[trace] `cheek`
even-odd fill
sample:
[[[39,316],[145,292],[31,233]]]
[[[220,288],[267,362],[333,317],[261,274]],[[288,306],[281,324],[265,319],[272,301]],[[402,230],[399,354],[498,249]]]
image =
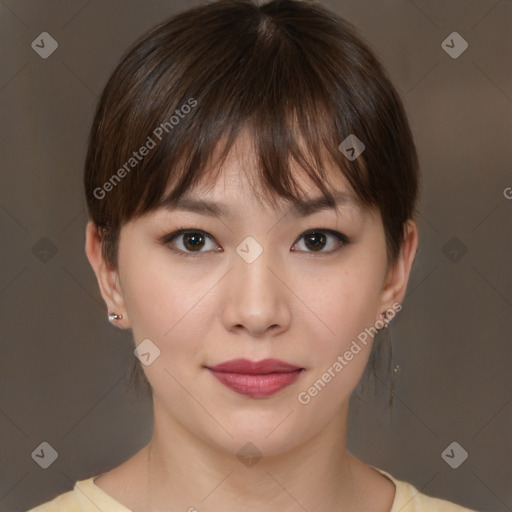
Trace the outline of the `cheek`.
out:
[[[371,351],[374,335],[375,314],[378,302],[382,268],[378,261],[362,258],[354,253],[354,258],[347,258],[341,269],[318,276],[316,287],[311,287],[311,279],[304,275],[299,294],[307,298],[305,302],[309,309],[305,310],[302,320],[301,330],[306,334],[304,338],[308,344],[307,351],[310,355],[310,375],[301,389],[303,401],[298,396],[300,404],[305,405],[311,401],[332,412],[347,398],[356,386],[364,371]]]
[[[319,356],[344,350],[349,346],[351,341],[367,328],[374,325],[379,295],[379,284],[382,278],[380,264],[376,261],[366,261],[354,252],[353,257],[347,259],[340,265],[328,269],[324,272],[317,272],[315,278],[304,274],[299,278],[294,289],[305,305],[304,314],[300,321],[306,323],[305,327],[310,331],[314,331],[314,336],[309,337],[316,347],[322,346],[321,354],[315,351]],[[324,364],[326,358],[322,357]]]
[[[185,275],[178,270],[182,267],[171,265],[170,258],[166,258],[165,253],[148,255],[134,253],[125,257],[124,265],[123,293],[133,332],[134,341],[136,345],[148,337],[160,349],[163,363],[167,366],[177,366],[182,359],[192,360],[198,351],[205,330],[208,326],[206,321],[200,321],[206,317],[201,299],[205,291],[200,279],[192,273]],[[142,265],[139,261],[151,261],[151,265]],[[152,365],[145,368],[150,376],[152,369]]]

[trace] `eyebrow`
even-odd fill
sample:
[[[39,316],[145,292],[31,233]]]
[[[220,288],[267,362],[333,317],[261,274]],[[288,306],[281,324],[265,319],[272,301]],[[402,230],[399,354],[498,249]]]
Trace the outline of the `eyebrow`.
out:
[[[299,217],[306,217],[320,211],[327,210],[336,210],[340,208],[353,208],[362,213],[363,209],[360,203],[351,194],[341,191],[336,191],[331,198],[322,196],[312,198],[308,198],[295,203],[290,209],[290,213],[294,216]],[[169,210],[181,210],[209,216],[231,218],[232,214],[226,205],[217,202],[189,197],[182,197],[175,200],[165,199],[162,203],[162,208]]]

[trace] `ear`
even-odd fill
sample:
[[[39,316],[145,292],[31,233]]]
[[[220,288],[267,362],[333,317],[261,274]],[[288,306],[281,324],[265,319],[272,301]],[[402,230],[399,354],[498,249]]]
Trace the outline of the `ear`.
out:
[[[120,285],[118,271],[105,260],[102,248],[102,236],[100,228],[93,222],[89,221],[86,227],[86,236],[85,251],[90,264],[94,271],[97,279],[101,294],[106,304],[109,313],[115,313],[122,315],[122,319],[116,321],[115,325],[122,328],[129,328],[130,324],[125,305],[123,294]]]
[[[391,306],[396,303],[401,304],[405,296],[410,274],[417,250],[419,237],[416,223],[410,219],[404,225],[404,239],[399,257],[396,263],[388,269],[386,277],[381,293],[380,307],[377,319],[382,320],[381,313],[390,309],[395,310]]]

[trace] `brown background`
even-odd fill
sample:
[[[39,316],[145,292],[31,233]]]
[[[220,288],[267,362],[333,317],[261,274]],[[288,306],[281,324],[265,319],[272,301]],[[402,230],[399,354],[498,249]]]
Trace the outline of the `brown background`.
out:
[[[512,511],[511,271],[511,202],[503,192],[512,185],[510,169],[512,112],[511,61],[512,2],[505,0],[392,0],[327,0],[323,3],[355,24],[383,62],[403,98],[417,142],[424,180],[420,209],[420,245],[403,310],[391,325],[394,365],[399,364],[392,420],[384,396],[354,399],[348,446],[359,458],[417,486],[420,490],[481,510],[499,512]],[[0,325],[0,511],[22,511],[73,487],[73,483],[121,463],[150,439],[152,423],[150,402],[125,389],[134,346],[130,335],[111,327],[83,250],[86,219],[81,184],[86,142],[95,104],[107,78],[125,48],[145,30],[173,13],[200,2],[168,1],[49,1],[7,0],[0,3]],[[450,468],[440,454],[454,440],[463,446],[470,456],[458,469]],[[48,469],[42,469],[30,455],[43,440],[51,444],[60,456]],[[458,31],[470,46],[458,59],[452,59],[440,45],[452,31]],[[49,32],[60,46],[48,59],[42,59],[30,46],[42,31]]]

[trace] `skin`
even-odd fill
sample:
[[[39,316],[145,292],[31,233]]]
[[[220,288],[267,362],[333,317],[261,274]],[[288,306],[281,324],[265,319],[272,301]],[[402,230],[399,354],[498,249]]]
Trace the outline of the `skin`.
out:
[[[124,316],[116,325],[132,331],[136,346],[147,337],[160,349],[160,356],[143,369],[153,389],[154,430],[151,442],[127,461],[96,479],[95,483],[129,509],[139,512],[165,510],[301,512],[305,509],[319,511],[390,511],[396,488],[391,481],[346,451],[348,402],[363,373],[371,350],[371,340],[306,406],[298,402],[297,395],[312,386],[363,331],[382,318],[380,313],[403,301],[418,242],[417,225],[411,220],[404,225],[405,239],[399,259],[393,267],[387,265],[383,224],[378,211],[362,212],[352,207],[321,211],[303,219],[290,214],[290,203],[282,200],[278,209],[258,203],[247,175],[255,165],[250,141],[242,135],[225,162],[214,187],[197,186],[190,195],[225,203],[233,213],[233,218],[217,218],[190,212],[159,210],[124,224],[120,233],[118,269],[110,267],[103,258],[98,230],[91,221],[86,228],[86,252],[108,309]],[[219,383],[203,365],[214,365],[239,356],[254,360],[277,358],[306,369],[296,382],[268,398],[252,398],[241,395]],[[210,234],[214,240],[205,239],[201,252],[185,258],[170,249],[186,251],[184,236],[165,246],[161,238],[181,227]],[[353,241],[339,247],[336,238],[329,234],[320,254],[307,246],[303,232],[321,228],[342,232]],[[238,245],[250,235],[263,247],[263,254],[249,264],[235,252]],[[248,468],[236,455],[247,442],[252,442],[264,456]],[[330,168],[329,181],[336,190],[351,192],[340,172]],[[321,194],[304,176],[299,181],[309,198]]]

